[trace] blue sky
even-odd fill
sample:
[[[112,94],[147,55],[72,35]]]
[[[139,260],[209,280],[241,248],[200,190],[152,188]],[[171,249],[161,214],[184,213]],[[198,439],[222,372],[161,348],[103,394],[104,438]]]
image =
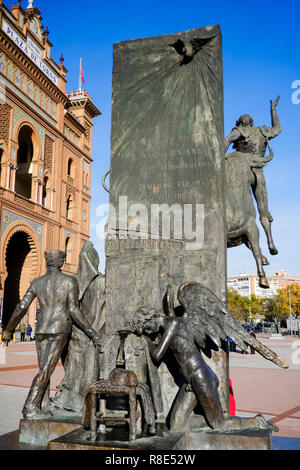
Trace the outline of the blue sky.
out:
[[[102,110],[103,115],[95,120],[93,154],[94,160],[92,184],[91,237],[102,258],[101,268],[104,268],[103,243],[97,239],[95,227],[99,220],[96,216],[96,208],[109,200],[101,185],[101,178],[110,165],[110,129],[111,107],[112,55],[113,43],[125,40],[173,33],[208,25],[220,24],[223,36],[224,96],[225,100],[225,135],[230,132],[240,114],[248,113],[252,115],[256,125],[270,124],[269,100],[281,95],[278,111],[284,131],[272,144],[276,156],[272,163],[265,169],[271,212],[275,220],[273,230],[275,242],[280,252],[277,257],[269,257],[265,236],[261,232],[261,247],[272,263],[266,270],[268,275],[282,268],[293,274],[300,274],[299,257],[300,223],[300,152],[299,148],[300,126],[300,105],[292,104],[292,83],[300,78],[300,61],[299,30],[300,8],[299,1],[272,2],[252,0],[248,2],[215,0],[210,2],[169,0],[115,1],[107,2],[86,0],[82,2],[68,0],[60,1],[35,0],[34,4],[42,13],[44,26],[48,26],[50,31],[49,39],[54,43],[53,57],[57,62],[62,52],[65,58],[65,65],[69,71],[67,90],[78,88],[79,59],[82,55],[87,91],[92,95],[94,103]],[[257,268],[250,252],[245,246],[228,250],[228,275],[233,275],[244,272],[255,273]],[[22,4],[25,8],[28,0],[22,0]]]

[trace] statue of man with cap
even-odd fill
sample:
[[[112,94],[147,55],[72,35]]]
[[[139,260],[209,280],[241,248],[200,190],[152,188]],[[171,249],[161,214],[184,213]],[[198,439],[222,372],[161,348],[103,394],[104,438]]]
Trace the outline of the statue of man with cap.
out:
[[[85,391],[89,385],[99,380],[99,354],[90,338],[75,324],[73,324],[71,337],[68,346],[66,358],[63,362],[65,372],[65,376],[61,384],[57,387],[60,391],[52,399],[52,403],[58,408],[74,412],[81,412],[83,408]],[[97,252],[92,243],[89,241],[84,244],[79,257],[78,270],[74,277],[77,282],[79,293],[79,306],[84,316],[96,332],[101,336],[104,334],[105,326],[105,276],[101,274],[98,270],[100,260]]]
[[[34,379],[23,410],[24,419],[41,419],[51,416],[51,411],[43,406],[49,404],[50,377],[53,373],[71,334],[73,322],[90,338],[96,346],[100,338],[83,315],[79,307],[77,282],[73,277],[63,274],[61,269],[65,262],[66,256],[65,252],[59,251],[47,251],[45,255],[47,267],[47,275],[33,281],[29,289],[20,303],[16,308],[3,334],[2,341],[8,346],[15,329],[25,315],[32,302],[37,298],[40,305],[40,311],[37,318],[36,333],[36,344],[40,371]]]

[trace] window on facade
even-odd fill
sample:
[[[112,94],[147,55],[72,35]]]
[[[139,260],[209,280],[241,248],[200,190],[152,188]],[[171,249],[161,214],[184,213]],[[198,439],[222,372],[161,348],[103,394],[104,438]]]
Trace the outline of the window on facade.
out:
[[[74,178],[74,164],[72,159],[69,159],[68,164],[68,176],[72,178]]]
[[[28,126],[23,126],[19,133],[18,142],[17,163],[18,167],[16,175],[16,184],[15,189],[16,193],[20,195],[29,199],[31,198],[32,180],[32,162],[34,150],[33,146],[32,137],[32,131]]]
[[[48,187],[49,179],[50,178],[46,177],[44,179],[43,189],[42,204],[45,207],[47,207],[48,203],[47,197],[48,195]]]
[[[70,237],[67,237],[65,243],[66,262],[66,263],[71,264],[72,256],[72,241]]]
[[[74,204],[73,198],[70,194],[67,199],[66,212],[66,218],[70,220],[72,220]]]

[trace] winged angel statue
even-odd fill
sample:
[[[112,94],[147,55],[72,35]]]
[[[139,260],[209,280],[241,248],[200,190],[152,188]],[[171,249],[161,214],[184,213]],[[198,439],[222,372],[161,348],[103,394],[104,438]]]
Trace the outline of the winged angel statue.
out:
[[[248,345],[253,346],[258,353],[282,368],[289,368],[288,363],[279,357],[272,351],[249,334],[234,318],[228,311],[223,303],[207,288],[197,282],[190,282],[182,285],[178,292],[178,299],[184,311],[183,317],[176,316],[172,304],[172,293],[169,289],[168,296],[169,315],[146,307],[137,310],[132,323],[133,329],[137,335],[143,335],[147,341],[151,355],[155,361],[160,361],[170,347],[181,370],[185,382],[178,394],[173,407],[170,423],[172,430],[179,429],[186,425],[191,414],[199,404],[202,408],[207,425],[214,430],[221,431],[229,431],[254,428],[278,431],[277,427],[271,423],[266,421],[261,414],[253,418],[243,418],[227,416],[223,413],[218,389],[219,385],[218,377],[203,358],[203,351],[212,341],[216,347],[221,347],[223,341],[227,341],[230,337],[242,350],[247,351]],[[162,329],[165,333],[159,340],[159,334]]]

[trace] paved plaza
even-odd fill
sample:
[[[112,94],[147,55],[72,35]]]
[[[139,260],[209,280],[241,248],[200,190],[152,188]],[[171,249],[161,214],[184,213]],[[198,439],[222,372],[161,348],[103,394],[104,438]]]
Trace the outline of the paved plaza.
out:
[[[279,368],[259,355],[242,354],[238,352],[230,353],[230,375],[233,385],[237,411],[238,416],[252,416],[260,412],[279,427],[279,433],[274,435],[274,448],[289,449],[300,449],[300,338],[286,336],[281,339],[272,339],[265,334],[257,336],[261,341],[276,352],[290,364],[290,368],[286,371]],[[11,344],[8,348],[4,348],[0,344],[0,407],[1,411],[0,436],[14,431],[18,429],[22,409],[32,381],[38,370],[35,343],[22,344]],[[58,364],[51,381],[52,394],[62,379],[64,374],[62,364]]]

